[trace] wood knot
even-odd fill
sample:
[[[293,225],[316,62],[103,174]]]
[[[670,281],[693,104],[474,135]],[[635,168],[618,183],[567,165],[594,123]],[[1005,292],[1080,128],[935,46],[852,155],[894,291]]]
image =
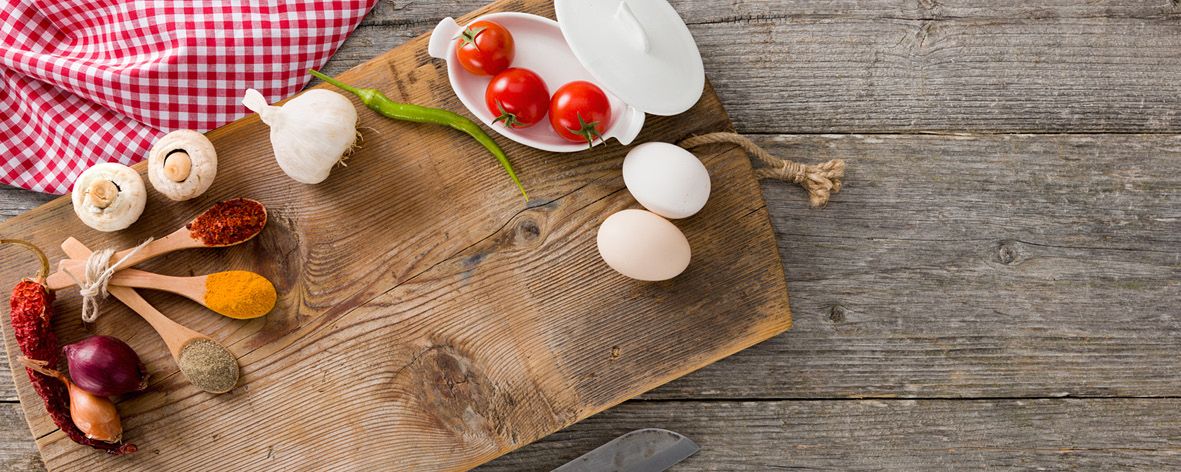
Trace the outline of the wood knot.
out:
[[[281,211],[273,210],[268,213],[267,227],[259,235],[235,250],[245,250],[251,253],[247,260],[253,261],[248,268],[272,282],[278,297],[275,307],[265,318],[265,324],[258,334],[252,337],[249,342],[250,347],[263,346],[297,329],[301,323],[299,309],[303,302],[300,292],[300,278],[303,271],[304,247],[294,220]]]
[[[846,321],[847,317],[848,309],[839,304],[834,304],[830,309],[829,318],[832,322],[837,323],[842,323]]]
[[[271,281],[281,296],[295,288],[299,282],[304,258],[300,231],[295,225],[295,221],[279,210],[271,210],[268,215],[267,228],[246,245],[253,253],[254,270]]]
[[[395,377],[405,374],[410,375],[416,398],[424,414],[440,428],[468,441],[490,439],[500,443],[508,439],[505,435],[511,428],[510,414],[516,406],[515,400],[496,385],[469,354],[452,345],[432,345],[414,355],[408,363],[396,369]]]
[[[517,234],[522,240],[529,241],[537,239],[541,234],[541,230],[537,222],[530,218],[526,218],[519,222],[517,226]]]
[[[487,254],[483,252],[479,252],[468,257],[463,260],[463,264],[465,268],[469,269],[473,268],[481,263],[487,256]]]
[[[1006,265],[1010,265],[1016,262],[1020,256],[1019,248],[1016,242],[1011,240],[1007,240],[999,243],[996,249],[995,253],[997,261]]]

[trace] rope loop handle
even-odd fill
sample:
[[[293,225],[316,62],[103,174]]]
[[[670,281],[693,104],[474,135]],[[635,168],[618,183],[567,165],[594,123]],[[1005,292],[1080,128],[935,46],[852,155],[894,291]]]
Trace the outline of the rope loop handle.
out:
[[[65,271],[77,283],[82,299],[82,318],[85,323],[95,323],[99,314],[99,305],[101,301],[109,296],[108,287],[111,279],[118,270],[122,268],[123,264],[155,239],[150,237],[116,262],[111,263],[115,250],[110,248],[92,252],[86,262],[84,276],[81,280],[71,272]]]
[[[808,192],[811,206],[816,208],[826,206],[831,194],[840,191],[845,169],[845,160],[835,159],[819,164],[803,164],[773,156],[755,143],[744,136],[731,132],[715,132],[685,139],[677,144],[686,149],[708,144],[726,143],[738,145],[767,166],[754,169],[757,179],[776,179],[800,185]]]

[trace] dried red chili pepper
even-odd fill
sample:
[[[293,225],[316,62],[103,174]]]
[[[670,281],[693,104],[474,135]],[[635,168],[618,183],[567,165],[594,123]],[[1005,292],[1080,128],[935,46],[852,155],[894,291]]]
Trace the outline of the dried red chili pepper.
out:
[[[25,357],[53,366],[59,364],[59,350],[56,336],[51,327],[54,294],[44,286],[44,280],[49,272],[49,262],[44,253],[33,244],[20,240],[0,239],[0,244],[18,244],[31,249],[40,258],[41,268],[35,279],[24,279],[15,286],[10,301],[10,316],[15,338]],[[138,448],[133,444],[107,443],[86,438],[85,434],[74,424],[69,411],[69,397],[67,386],[58,380],[26,368],[32,386],[45,403],[46,409],[56,426],[75,442],[118,455],[135,452]]]
[[[220,202],[201,214],[186,226],[193,236],[200,240],[207,246],[225,246],[239,243],[254,236],[265,226],[267,218],[265,207],[259,201],[243,198],[238,198]]]

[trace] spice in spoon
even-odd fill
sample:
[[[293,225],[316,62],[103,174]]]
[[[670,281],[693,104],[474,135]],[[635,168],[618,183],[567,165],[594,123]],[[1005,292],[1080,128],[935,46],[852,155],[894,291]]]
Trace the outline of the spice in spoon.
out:
[[[426,123],[451,127],[467,134],[484,146],[499,162],[519,189],[526,200],[529,200],[526,192],[502,149],[473,121],[463,116],[448,110],[396,102],[387,97],[375,88],[359,88],[348,85],[314,70],[309,70],[310,74],[330,84],[355,95],[370,109],[388,118],[419,123]]]
[[[237,383],[239,376],[239,366],[234,355],[224,347],[209,338],[196,338],[191,340],[182,347],[178,361],[179,368],[192,384],[207,392],[214,393],[225,393],[232,389]]]
[[[248,319],[263,316],[273,308],[277,299],[277,293],[272,283],[260,275],[247,271],[227,271],[206,275],[204,300],[206,306],[212,310],[227,317],[239,319]]]
[[[33,244],[20,240],[0,239],[0,244],[16,244],[29,248],[39,257],[41,268],[36,278],[23,280],[14,287],[10,301],[10,316],[15,338],[24,357],[36,365],[58,365],[60,352],[52,326],[54,293],[46,288],[44,281],[49,271],[49,261],[43,252]],[[134,444],[115,444],[89,438],[75,423],[70,411],[70,393],[66,385],[49,375],[27,368],[26,372],[34,389],[44,402],[47,412],[56,426],[75,442],[117,455],[132,453],[138,450]]]
[[[250,199],[238,198],[220,202],[198,216],[186,226],[189,230],[192,236],[208,246],[227,246],[239,243],[252,237],[260,232],[267,222],[267,213],[265,208],[260,202]]]

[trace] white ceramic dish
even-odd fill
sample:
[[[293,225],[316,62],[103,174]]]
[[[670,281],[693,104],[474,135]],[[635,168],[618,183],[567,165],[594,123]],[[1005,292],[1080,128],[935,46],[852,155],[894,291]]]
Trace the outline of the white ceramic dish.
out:
[[[556,21],[536,15],[512,12],[505,12],[484,15],[472,21],[485,20],[496,22],[510,31],[514,38],[516,54],[511,67],[520,67],[532,70],[544,80],[551,94],[570,81],[584,80],[601,85],[611,104],[611,122],[603,135],[603,139],[615,138],[623,145],[631,144],[644,125],[645,116],[643,112],[625,103],[596,81],[575,56],[568,45]],[[495,117],[485,106],[485,90],[492,77],[472,75],[460,66],[456,57],[457,38],[464,29],[448,16],[436,26],[429,41],[428,52],[432,57],[446,60],[450,83],[457,96],[473,115],[494,131],[521,144],[552,152],[576,152],[588,149],[586,144],[567,141],[556,134],[550,126],[548,116],[534,126],[522,129],[515,129],[492,123]]]

